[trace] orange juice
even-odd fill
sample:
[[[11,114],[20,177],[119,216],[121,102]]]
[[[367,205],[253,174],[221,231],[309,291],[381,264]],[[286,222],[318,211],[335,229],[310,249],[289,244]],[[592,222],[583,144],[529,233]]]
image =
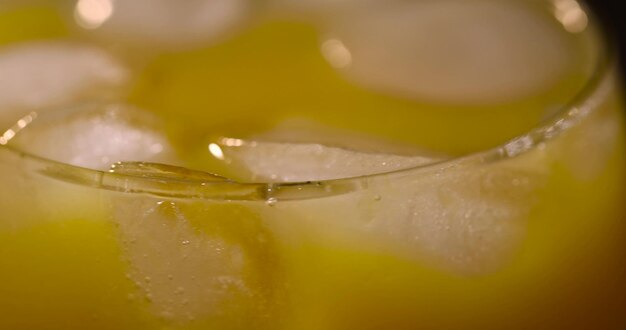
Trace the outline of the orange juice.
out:
[[[412,1],[367,2],[206,0],[183,4],[160,0],[147,5],[144,1],[83,0],[70,2],[8,2],[0,6],[0,225],[0,329],[621,329],[626,322],[626,289],[624,200],[625,164],[623,114],[614,60],[590,13],[577,1]]]

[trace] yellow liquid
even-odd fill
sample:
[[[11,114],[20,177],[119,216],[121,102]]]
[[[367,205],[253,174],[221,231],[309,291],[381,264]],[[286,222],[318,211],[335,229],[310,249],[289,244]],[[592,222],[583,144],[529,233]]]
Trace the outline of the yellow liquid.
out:
[[[403,192],[415,193],[407,183],[413,178],[381,177],[370,180],[368,187],[343,195],[269,205],[263,201],[238,202],[194,201],[107,191],[65,183],[21,167],[26,161],[4,148],[0,149],[0,328],[15,329],[147,329],[389,329],[524,329],[587,328],[618,329],[624,322],[626,280],[623,243],[626,235],[621,206],[625,168],[622,117],[616,96],[611,96],[578,125],[544,146],[513,158],[453,171],[470,182],[487,174],[518,168],[531,184],[520,188],[511,181],[479,184],[481,189],[469,191],[475,202],[496,197],[528,211],[520,215],[521,238],[491,264],[473,270],[440,259],[442,254],[404,255],[376,240],[358,220],[402,203]],[[451,155],[462,154],[494,146],[537,125],[546,105],[566,101],[584,82],[585,74],[575,70],[550,92],[510,103],[485,106],[438,106],[376,94],[348,83],[326,64],[317,51],[318,41],[314,29],[301,23],[265,22],[226,42],[206,49],[158,56],[139,69],[129,101],[157,113],[170,122],[169,133],[184,160],[194,168],[216,171],[228,171],[196,149],[218,136],[249,137],[292,117],[305,118],[336,128],[367,133],[377,137]],[[54,11],[36,8],[2,13],[3,32],[23,23],[29,27],[18,33],[0,33],[3,43],[32,39],[65,37],[69,33]],[[452,208],[456,202],[445,198],[458,188],[446,176],[433,178],[426,190],[451,185],[451,192],[442,192],[439,202]],[[381,119],[381,108],[389,115]]]
[[[397,143],[412,144],[427,150],[454,155],[490,148],[531,129],[546,115],[545,109],[566,103],[569,97],[581,88],[586,78],[585,66],[580,63],[588,59],[583,56],[573,59],[572,69],[553,87],[538,94],[507,102],[471,105],[437,104],[373,92],[348,81],[326,62],[319,50],[320,37],[314,27],[303,23],[272,20],[260,23],[229,40],[210,48],[158,56],[144,69],[131,96],[132,101],[147,109],[151,109],[172,123],[184,122],[184,133],[174,137],[183,140],[181,147],[198,145],[197,140],[212,135],[244,138],[253,133],[268,130],[283,121],[295,118],[319,123],[332,128],[361,132]],[[583,38],[572,37],[568,42],[572,48],[580,47]]]

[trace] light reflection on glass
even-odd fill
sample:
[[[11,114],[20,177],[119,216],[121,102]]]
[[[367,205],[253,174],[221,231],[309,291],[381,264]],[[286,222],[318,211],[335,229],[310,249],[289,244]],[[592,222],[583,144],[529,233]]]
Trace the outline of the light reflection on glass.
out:
[[[5,144],[15,136],[15,132],[11,129],[8,129],[0,138],[0,144]]]
[[[352,61],[352,55],[349,49],[345,46],[343,42],[337,39],[329,39],[322,43],[321,50],[322,54],[325,58],[333,67],[338,68],[345,68],[351,65]]]
[[[32,112],[18,120],[16,124],[12,127],[4,132],[0,137],[0,145],[5,145],[21,130],[28,126],[37,116],[37,112]]]
[[[74,13],[75,21],[82,27],[86,29],[94,29],[100,26],[110,18],[113,13],[114,8],[112,0],[79,0],[75,7]]]
[[[219,140],[220,144],[222,144],[229,147],[238,147],[243,145],[244,144],[244,140],[233,138],[222,138]]]
[[[224,160],[224,154],[220,146],[214,143],[210,143],[208,147],[210,153],[216,158],[220,160]]]
[[[579,33],[585,30],[588,24],[588,18],[586,14],[579,4],[576,0],[554,0],[555,11],[554,14],[556,18],[563,26],[568,32],[575,33]]]

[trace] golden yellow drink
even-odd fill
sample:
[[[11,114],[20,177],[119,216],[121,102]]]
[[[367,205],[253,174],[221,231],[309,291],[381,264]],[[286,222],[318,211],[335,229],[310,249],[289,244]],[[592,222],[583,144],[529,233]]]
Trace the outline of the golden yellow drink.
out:
[[[589,14],[576,1],[454,1],[374,4],[373,11],[355,3],[323,11],[312,2],[275,1],[273,5],[253,2],[241,16],[232,7],[205,7],[224,11],[221,16],[192,15],[202,10],[147,12],[142,24],[123,15],[132,5],[82,0],[75,4],[42,2],[6,3],[0,15],[0,124],[0,329],[621,329],[626,322],[626,266],[624,199],[625,167],[623,115],[613,57]],[[508,49],[491,48],[491,41],[510,34],[520,38],[503,43]],[[466,24],[477,35],[451,28],[446,22]],[[514,77],[501,62],[524,69]],[[178,14],[190,21],[167,27]],[[187,31],[196,24],[213,35]],[[453,66],[464,57],[474,66]],[[412,35],[418,48],[404,48]],[[218,19],[246,19],[239,25]],[[414,59],[427,64],[404,67]],[[496,25],[504,27],[490,39]],[[489,51],[472,53],[479,46]]]

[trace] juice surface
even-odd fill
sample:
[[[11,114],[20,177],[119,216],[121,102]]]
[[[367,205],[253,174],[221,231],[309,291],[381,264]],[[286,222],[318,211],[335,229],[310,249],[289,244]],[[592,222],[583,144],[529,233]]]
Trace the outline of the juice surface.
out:
[[[597,31],[559,31],[559,42],[569,56],[547,87],[504,99],[493,97],[460,101],[425,97],[365,83],[338,67],[324,50],[342,40],[331,19],[268,11],[204,46],[170,48],[112,39],[76,28],[66,7],[34,4],[0,8],[0,51],[39,40],[93,45],[114,57],[126,71],[112,71],[90,89],[79,90],[68,100],[55,99],[49,104],[0,104],[0,124],[15,131],[3,144],[74,165],[106,170],[117,161],[127,162],[103,175],[88,172],[78,180],[73,169],[60,168],[22,156],[10,148],[0,148],[0,328],[15,329],[383,329],[590,329],[619,329],[625,324],[626,288],[623,210],[625,154],[621,105],[613,77],[609,76],[577,111],[588,112],[551,125],[554,130],[570,125],[555,137],[517,152],[517,143],[507,144],[508,157],[474,163],[453,160],[440,166],[342,181],[263,186],[247,195],[227,185],[217,199],[175,194],[159,181],[187,184],[199,191],[228,179],[244,182],[318,181],[334,170],[342,178],[414,164],[428,164],[492,148],[548,122],[587,84],[599,56],[588,49],[600,43]],[[75,126],[65,126],[66,134],[88,141],[106,138],[139,141],[116,159],[103,147],[94,163],[71,152],[98,148],[73,141],[63,153],[46,154],[57,142],[59,124],[77,117]],[[532,1],[520,6],[556,32],[563,27]],[[82,117],[80,110],[53,112],[96,99],[92,117]],[[188,168],[134,167],[132,161],[167,163]],[[313,174],[287,174],[294,167],[306,167],[305,154],[319,155],[309,158]],[[124,134],[116,132],[119,118],[141,124]],[[143,189],[146,182],[122,177],[131,173],[156,179]],[[255,159],[246,150],[267,150],[268,155]],[[94,124],[91,136],[79,131],[81,126]],[[123,104],[112,110],[99,104]],[[158,134],[135,135],[154,129]],[[351,58],[357,66],[359,52]]]

